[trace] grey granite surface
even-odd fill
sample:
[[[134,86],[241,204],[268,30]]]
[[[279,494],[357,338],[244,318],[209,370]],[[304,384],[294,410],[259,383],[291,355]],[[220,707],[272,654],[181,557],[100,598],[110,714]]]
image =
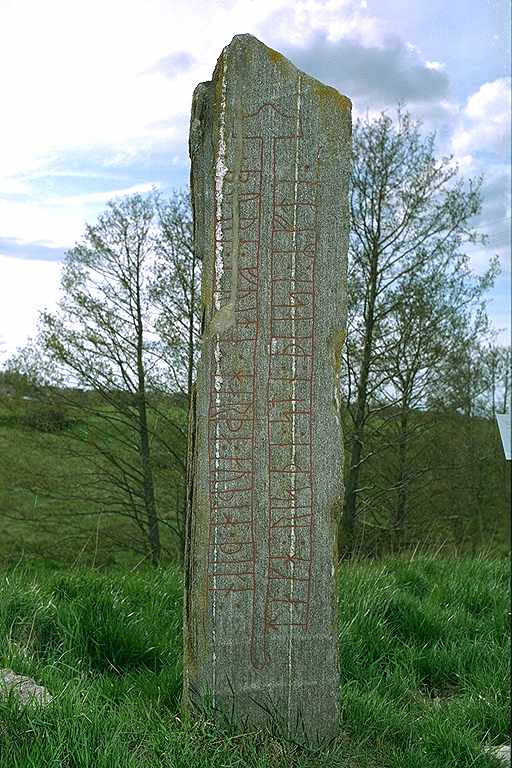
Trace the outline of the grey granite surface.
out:
[[[338,395],[342,345],[345,337],[348,192],[350,169],[351,101],[297,69],[288,60],[250,35],[239,35],[222,51],[211,82],[199,84],[194,94],[190,134],[195,249],[202,260],[203,337],[189,437],[190,444],[185,637],[184,705],[212,708],[215,716],[253,727],[273,716],[294,739],[321,740],[335,735],[339,717],[338,594],[336,584],[336,522],[342,502],[342,444]]]

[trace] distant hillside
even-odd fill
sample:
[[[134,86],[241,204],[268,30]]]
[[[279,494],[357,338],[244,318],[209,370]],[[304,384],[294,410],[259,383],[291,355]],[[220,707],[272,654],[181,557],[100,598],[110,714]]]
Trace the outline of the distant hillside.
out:
[[[493,420],[478,418],[469,420],[457,414],[425,412],[414,412],[407,472],[407,506],[399,542],[394,525],[399,488],[395,412],[382,413],[381,428],[372,435],[367,450],[370,455],[363,467],[356,545],[357,554],[365,556],[383,555],[394,549],[411,550],[419,546],[475,551],[485,548],[507,549],[510,535],[510,462],[505,462],[497,429]],[[18,397],[6,392],[0,398],[0,563],[15,563],[20,557],[41,559],[63,564],[77,561],[107,565],[134,563],[144,559],[144,553],[137,545],[133,522],[111,512],[106,503],[100,513],[90,500],[94,478],[76,453],[75,433],[91,426],[91,415],[79,407],[94,403],[93,393],[66,390],[66,396],[75,404],[69,408],[58,408],[42,404],[27,394]],[[168,458],[163,453],[156,455],[157,490],[171,519],[183,501],[183,476],[165,474]],[[186,404],[180,395],[174,401],[162,400],[163,408],[175,409],[183,423],[183,436],[177,450],[185,454]],[[178,546],[170,529],[164,528],[163,536],[167,562],[176,559]],[[345,419],[345,441],[348,447],[351,438],[350,425]]]

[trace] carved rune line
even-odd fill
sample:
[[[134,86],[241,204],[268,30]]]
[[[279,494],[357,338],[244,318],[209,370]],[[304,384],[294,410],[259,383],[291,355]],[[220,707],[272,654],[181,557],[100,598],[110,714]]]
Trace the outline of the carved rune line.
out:
[[[317,204],[319,150],[305,158],[301,152],[302,131],[299,120],[269,102],[251,114],[242,114],[240,136],[231,135],[239,157],[228,164],[222,183],[222,218],[215,221],[216,249],[222,249],[223,270],[215,288],[224,307],[234,300],[234,322],[216,337],[215,363],[210,366],[208,433],[210,511],[208,549],[208,590],[218,607],[227,598],[239,608],[248,597],[252,610],[250,658],[256,670],[269,665],[268,634],[293,627],[309,630],[313,552],[312,404],[314,359],[315,257],[318,248]],[[256,514],[257,431],[255,415],[257,392],[266,391],[266,423],[268,506],[265,545],[266,574],[258,574],[257,525]],[[269,254],[269,286],[268,369],[265,377],[257,373],[256,357],[262,341],[260,324],[261,280],[261,252]],[[265,139],[261,126],[268,110],[273,110],[275,135]],[[271,177],[271,211],[266,211],[263,199],[264,176]],[[263,216],[270,218],[270,237],[262,243]]]

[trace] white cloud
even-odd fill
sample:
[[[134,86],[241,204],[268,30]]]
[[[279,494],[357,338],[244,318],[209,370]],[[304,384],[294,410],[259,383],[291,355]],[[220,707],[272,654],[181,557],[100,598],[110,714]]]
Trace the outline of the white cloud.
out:
[[[1,237],[27,242],[43,242],[49,245],[64,247],[70,247],[82,236],[86,222],[92,224],[96,216],[109,200],[129,194],[149,192],[153,187],[159,187],[159,182],[148,182],[127,187],[74,195],[34,198],[23,203],[0,199],[0,219],[2,223]]]
[[[22,203],[0,199],[0,220],[2,224],[1,236],[7,238],[13,238],[26,241],[42,241],[57,246],[69,247],[82,234],[85,222],[89,213],[86,207],[70,206],[53,206],[44,201],[35,199]],[[1,285],[0,301],[2,300],[4,291]]]
[[[463,174],[472,174],[475,172],[476,162],[474,156],[470,154],[463,155],[459,155],[456,160],[455,163]]]
[[[477,152],[492,152],[497,154],[506,153],[510,148],[511,78],[500,78],[494,81],[485,83],[474,93],[470,96],[462,112],[460,121],[452,140],[453,151],[456,156],[471,154]]]
[[[254,31],[273,12],[288,4],[290,0],[267,0],[211,3],[207,0],[189,0],[178,4],[172,0],[89,0],[83,3],[66,0],[10,0],[0,4],[0,27],[3,32],[0,50],[0,87],[3,117],[0,147],[0,178],[4,180],[0,192],[6,195],[31,194],[33,181],[63,157],[78,150],[102,158],[104,167],[129,163],[163,143],[172,145],[169,162],[179,153],[178,144],[183,144],[183,155],[187,154],[188,117],[193,89],[197,83],[210,77],[221,49],[239,31]],[[38,212],[39,204],[25,205],[15,212],[15,198],[1,204],[2,236],[59,241],[71,215],[62,207],[62,221],[52,215],[53,237],[49,232],[49,222],[44,222]],[[154,66],[174,53],[190,54],[190,66],[171,79]],[[34,231],[41,224],[41,232]]]
[[[441,71],[445,69],[445,65],[443,62],[435,61],[427,61],[429,60],[425,61],[425,66],[429,69],[436,71]]]
[[[265,42],[270,38],[270,44],[284,47],[305,45],[312,36],[322,33],[329,42],[335,42],[348,37],[352,40],[369,45],[381,45],[385,40],[385,31],[382,22],[375,16],[368,13],[367,3],[354,0],[299,0],[295,3],[289,1],[270,6],[272,13],[255,28],[256,35],[261,30]]]
[[[482,192],[483,203],[481,212],[474,224],[479,232],[488,236],[486,247],[468,249],[473,267],[478,271],[484,270],[491,256],[498,253],[505,276],[510,274],[510,164],[507,159],[510,143],[510,78],[501,78],[481,85],[468,99],[455,125],[451,145],[455,160],[464,175],[475,177],[481,174],[485,177]],[[500,301],[496,299],[493,311],[497,312]]]
[[[31,188],[27,180],[13,176],[4,176],[2,179],[0,176],[0,195],[25,195],[29,193]]]
[[[38,312],[44,308],[55,309],[58,298],[61,268],[61,264],[28,260],[21,260],[0,255],[0,273],[2,288],[2,300],[0,304],[0,335],[4,343],[6,356],[14,353],[17,347],[25,344],[29,336],[34,335],[37,323]]]
[[[130,179],[124,171],[117,191],[97,191],[89,182],[83,194],[60,195],[41,193],[44,177],[109,178],[110,189],[115,186],[116,165],[131,163],[156,147],[169,146],[169,167],[182,162],[187,153],[188,116],[193,88],[199,81],[209,79],[221,49],[239,32],[251,32],[273,47],[301,46],[320,33],[331,43],[345,39],[382,49],[391,30],[383,19],[368,11],[366,0],[206,0],[75,0],[3,0],[0,4],[0,27],[3,33],[0,49],[0,87],[3,117],[0,150],[0,237],[69,247],[81,236],[84,226],[112,195],[145,190],[152,185],[144,178]],[[478,173],[478,151],[490,148],[500,152],[506,139],[510,98],[510,80],[505,78],[486,83],[473,94],[460,114],[452,146],[463,168]],[[22,328],[45,293],[52,297],[59,264],[0,258],[2,273],[0,303],[2,309],[0,335],[5,335],[5,323]],[[441,61],[433,60],[411,42],[408,50],[434,75],[445,68]],[[437,121],[452,124],[451,104],[441,101],[428,105],[427,119],[438,108]],[[157,69],[159,61],[178,61],[180,55],[189,66],[177,69],[173,77]],[[75,164],[67,169],[61,158],[82,152],[90,158],[85,171]],[[18,293],[14,308],[12,296]],[[11,305],[12,319],[6,310]]]
[[[51,198],[47,198],[47,204],[55,206],[80,205],[95,205],[99,203],[105,203],[112,199],[138,193],[143,194],[149,192],[154,188],[160,188],[160,182],[149,182],[119,189],[59,197]]]
[[[471,118],[477,120],[484,119],[488,119],[493,122],[506,123],[510,118],[511,78],[501,78],[492,82],[488,82],[482,85],[476,93],[472,94],[468,100],[465,112]]]

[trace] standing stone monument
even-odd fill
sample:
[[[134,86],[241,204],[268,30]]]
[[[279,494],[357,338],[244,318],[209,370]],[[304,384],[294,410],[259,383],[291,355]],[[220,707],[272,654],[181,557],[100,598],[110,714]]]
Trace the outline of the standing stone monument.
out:
[[[202,262],[202,347],[189,430],[189,452],[185,614],[184,705],[191,708],[209,703],[215,715],[252,728],[275,716],[291,737],[316,741],[335,736],[339,715],[340,678],[339,673],[336,528],[342,500],[342,443],[338,396],[341,350],[345,335],[346,268],[350,158],[351,101],[295,68],[288,60],[250,35],[237,35],[221,54],[211,82],[198,84],[193,97],[190,144],[195,249]]]

